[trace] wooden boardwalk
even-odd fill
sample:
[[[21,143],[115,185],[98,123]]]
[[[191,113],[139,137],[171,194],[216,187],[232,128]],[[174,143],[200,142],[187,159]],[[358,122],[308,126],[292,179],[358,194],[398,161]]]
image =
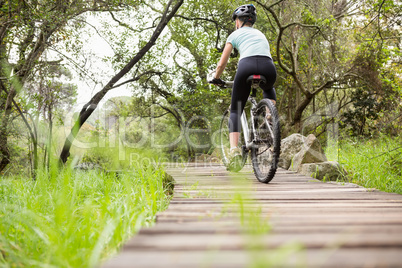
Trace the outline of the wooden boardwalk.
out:
[[[177,183],[173,198],[168,209],[157,216],[157,221],[154,227],[142,230],[125,245],[120,254],[106,263],[103,267],[346,267],[402,267],[402,196],[363,188],[352,184],[324,183],[311,178],[281,169],[269,184],[261,184],[256,181],[250,167],[237,174],[229,174],[223,167],[199,164],[188,168],[168,168],[168,173],[174,177]]]

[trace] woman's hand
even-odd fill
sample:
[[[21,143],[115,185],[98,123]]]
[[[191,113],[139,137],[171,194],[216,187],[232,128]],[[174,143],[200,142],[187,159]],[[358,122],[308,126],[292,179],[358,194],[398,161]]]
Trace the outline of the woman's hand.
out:
[[[222,79],[218,78],[213,78],[212,80],[208,81],[210,83],[216,85],[220,87],[225,87],[226,83]]]

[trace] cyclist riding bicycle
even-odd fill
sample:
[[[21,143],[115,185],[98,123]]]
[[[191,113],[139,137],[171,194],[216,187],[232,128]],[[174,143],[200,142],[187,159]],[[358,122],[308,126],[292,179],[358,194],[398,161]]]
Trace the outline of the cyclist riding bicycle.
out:
[[[263,97],[270,99],[275,105],[276,99],[276,93],[273,87],[276,80],[276,69],[271,56],[269,43],[264,34],[253,27],[257,19],[256,8],[251,4],[243,5],[235,9],[232,16],[233,21],[235,21],[236,29],[228,38],[221,57],[216,69],[215,76],[210,83],[223,87],[224,83],[220,78],[226,66],[233,48],[236,48],[240,54],[240,58],[237,71],[234,80],[230,110],[229,130],[230,146],[230,155],[231,161],[235,161],[234,159],[241,156],[241,149],[237,147],[241,128],[240,118],[243,111],[251,90],[251,85],[246,82],[247,78],[251,75],[263,75],[266,79],[266,83],[261,85],[263,92]]]

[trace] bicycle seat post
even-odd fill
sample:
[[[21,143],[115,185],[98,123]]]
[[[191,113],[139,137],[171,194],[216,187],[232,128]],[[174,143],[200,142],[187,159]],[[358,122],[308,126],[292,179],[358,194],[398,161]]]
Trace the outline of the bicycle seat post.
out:
[[[260,87],[260,84],[265,84],[266,82],[266,78],[264,76],[260,75],[251,75],[247,78],[246,82],[250,84],[252,89],[251,95],[252,97],[256,97],[256,89]]]
[[[252,95],[250,96],[255,98],[256,97],[257,89],[256,87],[252,86],[252,90],[250,95]]]

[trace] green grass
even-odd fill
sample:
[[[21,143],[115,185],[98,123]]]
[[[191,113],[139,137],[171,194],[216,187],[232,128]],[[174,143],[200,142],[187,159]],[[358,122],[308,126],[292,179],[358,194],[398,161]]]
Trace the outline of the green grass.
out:
[[[327,148],[326,153],[329,160],[339,161],[348,172],[348,177],[352,182],[367,188],[375,188],[382,191],[402,194],[402,137],[382,137],[380,138],[362,141],[357,141],[347,140],[343,141],[337,146]]]
[[[66,169],[62,171],[52,170],[38,174],[36,181],[24,178],[12,178],[0,180],[0,267],[93,267],[114,254],[125,241],[138,231],[141,226],[153,224],[156,212],[166,208],[169,201],[163,186],[164,171],[150,166],[133,167],[131,171],[121,172],[119,176],[92,171],[88,172],[76,172]]]

